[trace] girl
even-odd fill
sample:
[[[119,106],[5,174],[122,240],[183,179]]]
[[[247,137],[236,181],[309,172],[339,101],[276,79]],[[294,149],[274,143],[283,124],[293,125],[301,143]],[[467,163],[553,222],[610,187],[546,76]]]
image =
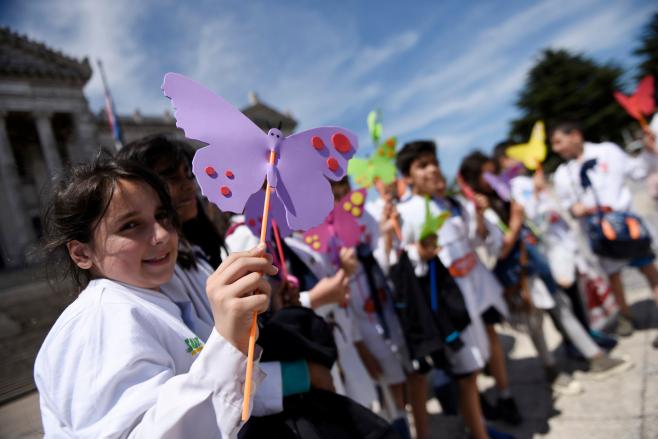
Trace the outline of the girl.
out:
[[[221,262],[221,253],[226,251],[224,238],[206,212],[206,207],[198,195],[190,169],[193,151],[186,142],[168,135],[156,134],[132,142],[120,150],[118,158],[132,160],[155,171],[165,183],[182,224],[178,260],[172,280],[162,287],[162,291],[181,308],[184,320],[205,341],[210,334],[213,319],[205,289],[205,285],[215,266]],[[299,393],[308,389],[297,384],[307,377],[310,385],[317,388],[331,388],[331,378],[329,369],[315,362],[286,362],[270,361],[259,364],[267,376],[259,386],[254,397],[253,415],[262,416],[281,412],[283,408],[283,397],[293,393]],[[273,295],[273,302],[279,303],[282,290]],[[258,245],[258,240],[254,239],[249,247]]]
[[[158,177],[136,164],[119,161],[99,160],[93,163],[75,166],[57,183],[45,219],[47,260],[60,262],[82,291],[78,297],[60,316],[41,347],[35,363],[35,379],[40,395],[41,412],[46,435],[84,437],[234,437],[240,426],[240,421],[248,336],[252,313],[266,311],[271,288],[260,273],[274,275],[277,271],[262,247],[230,255],[208,279],[207,292],[214,322],[211,335],[205,343],[185,324],[180,308],[159,289],[172,278],[178,250],[177,217],[168,194]],[[262,381],[262,371],[256,367],[254,382]]]

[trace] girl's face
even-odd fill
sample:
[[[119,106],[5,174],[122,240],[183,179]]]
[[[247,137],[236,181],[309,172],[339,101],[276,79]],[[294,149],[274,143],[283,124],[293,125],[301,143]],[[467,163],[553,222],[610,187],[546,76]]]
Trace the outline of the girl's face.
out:
[[[82,244],[87,261],[84,266],[71,255],[81,268],[90,269],[93,276],[111,279],[141,288],[156,289],[170,280],[176,263],[178,240],[177,234],[155,191],[146,183],[127,180],[119,180],[106,212],[99,222],[94,232],[92,244]]]
[[[493,188],[489,184],[484,177],[484,173],[496,174],[496,167],[494,161],[488,161],[481,166],[480,173],[478,183],[479,188],[481,188],[485,193],[489,193],[493,191]]]
[[[432,196],[442,196],[442,191],[445,191],[445,181],[442,175],[437,158],[433,153],[425,153],[417,157],[412,163],[409,170],[409,176],[405,177],[405,181],[412,187],[414,193],[423,196],[427,195]]]
[[[193,176],[187,164],[182,162],[177,168],[166,169],[166,166],[155,166],[156,172],[166,183],[175,208],[181,223],[184,223],[195,218],[198,214],[197,207],[196,189]]]

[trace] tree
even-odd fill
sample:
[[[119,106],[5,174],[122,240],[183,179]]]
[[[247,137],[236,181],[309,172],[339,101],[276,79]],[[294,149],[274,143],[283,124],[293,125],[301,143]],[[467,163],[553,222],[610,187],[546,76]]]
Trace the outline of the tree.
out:
[[[640,45],[632,52],[643,60],[639,65],[638,70],[637,79],[640,79],[646,75],[651,75],[658,81],[658,12],[656,12],[649,23],[645,27],[640,38]]]
[[[622,131],[633,123],[630,118],[614,99],[613,92],[620,89],[621,68],[611,64],[600,65],[583,55],[570,53],[566,50],[558,50],[546,49],[529,72],[526,82],[516,103],[523,116],[511,122],[510,139],[516,142],[527,141],[534,123],[539,119],[544,120],[549,130],[552,123],[562,120],[574,120],[579,122],[582,126],[586,139],[597,142],[607,140],[623,144]],[[550,151],[545,166],[550,171],[558,164],[558,159]]]

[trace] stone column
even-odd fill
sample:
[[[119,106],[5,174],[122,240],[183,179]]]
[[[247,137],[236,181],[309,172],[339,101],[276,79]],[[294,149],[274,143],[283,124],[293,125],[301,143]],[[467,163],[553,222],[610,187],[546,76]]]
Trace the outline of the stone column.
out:
[[[21,182],[17,170],[14,156],[6,130],[5,114],[0,111],[0,181],[1,191],[0,196],[3,202],[2,208],[0,208],[1,228],[0,234],[8,266],[20,266],[25,260],[25,253],[28,247],[35,239],[30,220],[25,212],[21,196]]]
[[[41,148],[49,174],[51,178],[62,168],[62,164],[53,132],[49,113],[38,112],[34,114]]]
[[[73,162],[86,161],[96,157],[100,150],[100,145],[97,139],[95,122],[92,114],[88,110],[77,112],[72,114],[75,134],[75,139],[71,146],[69,153]]]

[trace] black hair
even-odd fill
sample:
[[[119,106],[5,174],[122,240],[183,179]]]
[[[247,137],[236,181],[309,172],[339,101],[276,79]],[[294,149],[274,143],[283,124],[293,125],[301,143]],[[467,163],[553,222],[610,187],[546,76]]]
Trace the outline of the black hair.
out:
[[[459,170],[459,174],[467,185],[468,185],[475,191],[482,194],[484,191],[480,184],[480,177],[482,173],[482,167],[487,163],[494,160],[480,151],[474,151],[465,157],[462,161]]]
[[[99,156],[94,161],[73,166],[60,175],[53,188],[44,215],[44,230],[43,248],[49,280],[53,280],[55,274],[63,279],[71,277],[80,289],[85,288],[91,279],[91,273],[78,267],[70,257],[67,246],[70,241],[76,240],[82,243],[92,243],[94,231],[107,211],[119,181],[127,180],[145,183],[155,191],[169,220],[174,227],[178,228],[178,219],[167,190],[161,179],[146,168],[135,162],[111,159]]]
[[[117,153],[117,157],[138,162],[152,169],[164,165],[164,170],[158,173],[162,179],[166,179],[177,172],[181,164],[185,163],[190,171],[188,178],[193,178],[191,173],[194,148],[187,142],[168,134],[154,134],[131,142],[125,146]],[[221,262],[221,249],[226,247],[223,236],[218,227],[210,218],[204,202],[197,195],[197,217],[182,224],[182,236],[185,241],[198,246],[202,249],[212,267],[217,267]],[[194,257],[191,252],[183,249],[179,253],[178,261],[183,268],[188,268],[196,266]]]
[[[460,166],[459,173],[466,184],[470,186],[474,191],[487,197],[492,208],[497,214],[503,222],[507,224],[509,220],[510,203],[502,200],[494,190],[485,190],[480,184],[480,177],[483,173],[482,169],[485,164],[489,162],[494,162],[496,166],[496,170],[498,170],[498,165],[494,159],[484,154],[480,151],[475,151],[466,156],[462,161]]]
[[[550,137],[556,132],[561,132],[565,134],[570,134],[575,131],[576,131],[582,134],[583,130],[580,123],[574,120],[562,120],[564,121],[559,121],[552,125],[550,132]]]
[[[428,140],[419,140],[411,142],[405,143],[400,151],[398,151],[396,159],[396,165],[398,169],[403,176],[409,176],[410,169],[414,161],[418,159],[420,155],[429,153],[436,157],[436,145],[434,141]]]

